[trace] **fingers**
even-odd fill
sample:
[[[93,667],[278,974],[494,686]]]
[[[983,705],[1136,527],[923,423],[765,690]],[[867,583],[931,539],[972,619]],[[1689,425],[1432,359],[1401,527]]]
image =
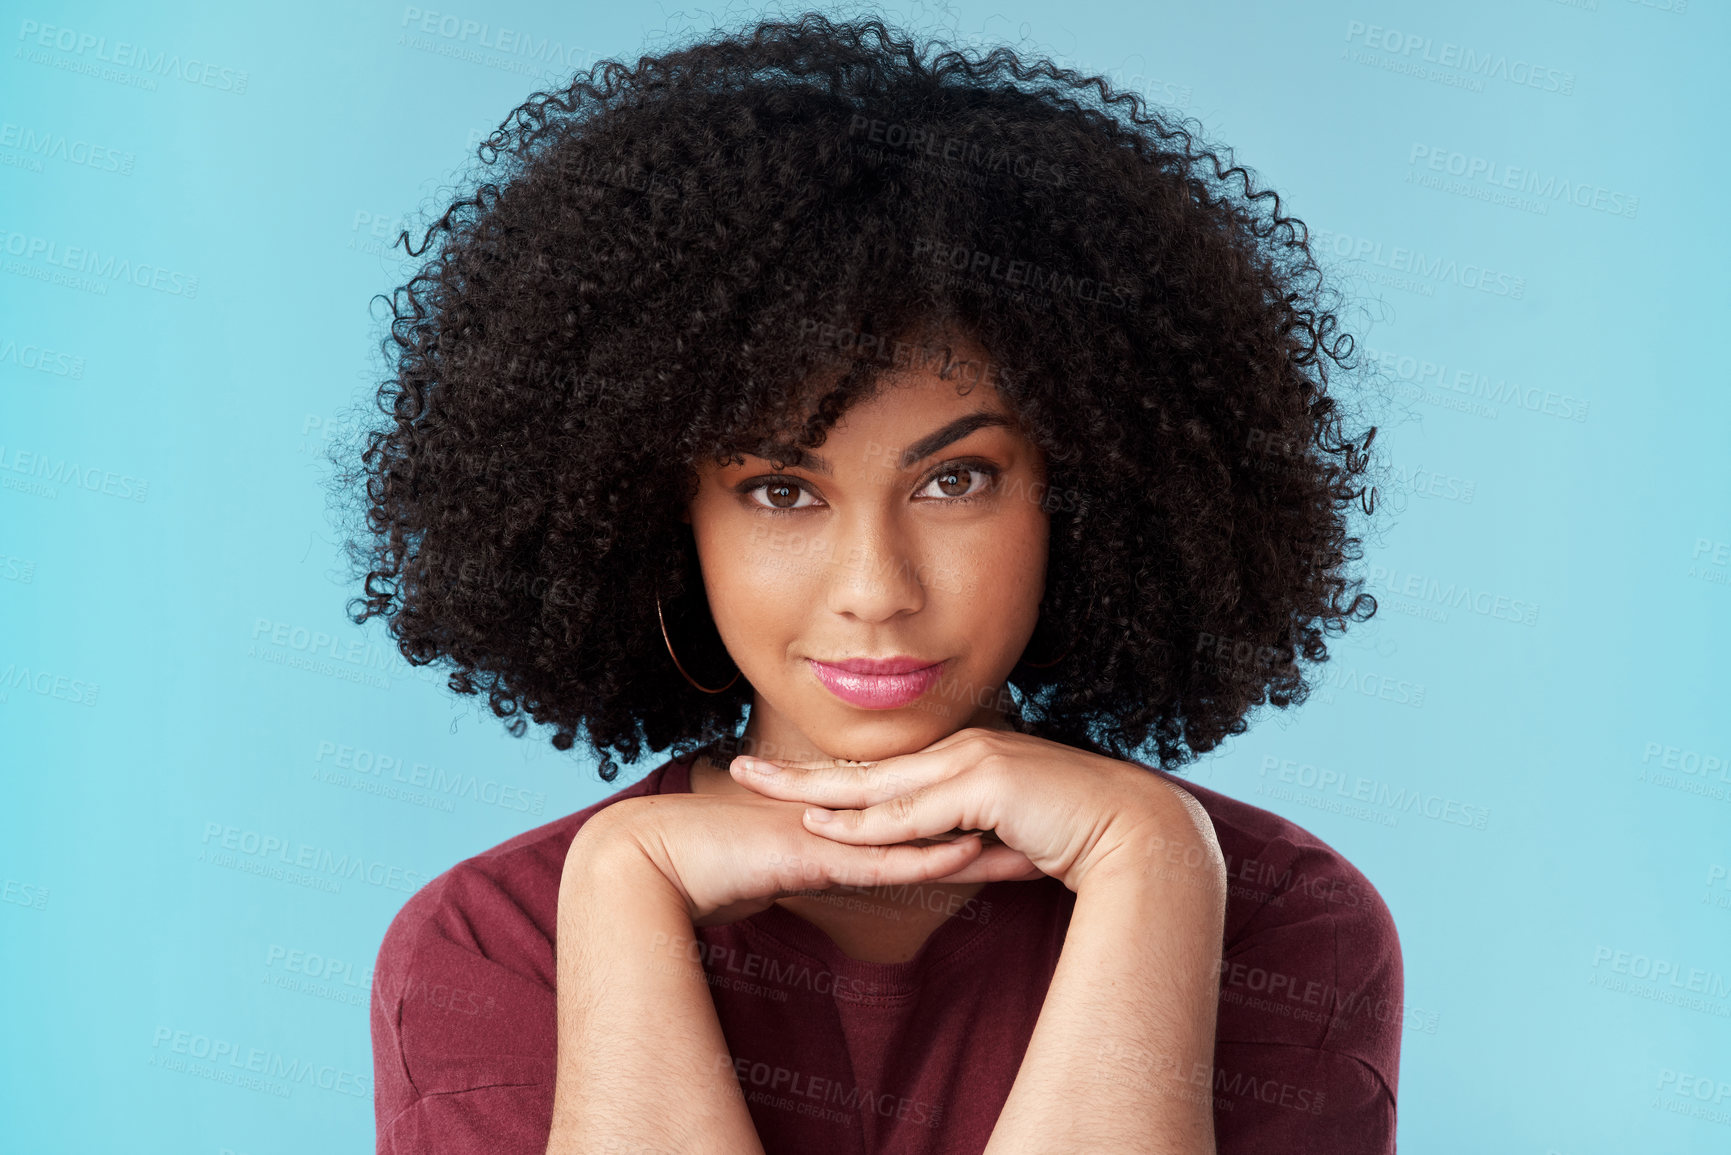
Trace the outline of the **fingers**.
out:
[[[924,838],[911,840],[912,845],[923,845],[935,842],[947,842],[956,840],[970,834],[978,834],[987,846],[1004,844],[1002,839],[994,830],[981,830],[963,829],[959,827],[950,831],[940,834],[928,836]]]
[[[843,885],[863,888],[925,881],[954,874],[967,868],[980,856],[983,844],[976,834],[952,842],[921,846],[910,845],[850,847],[834,843],[819,843],[812,847],[801,886],[820,889],[825,885]],[[815,873],[828,881],[813,883],[810,879]]]
[[[1000,845],[994,847],[988,846],[979,857],[952,874],[922,880],[931,884],[941,884],[1004,881],[1032,881],[1046,876],[1024,855],[1008,847]]]
[[[739,756],[730,763],[729,770],[735,781],[762,795],[782,800],[810,802],[824,807],[854,809],[873,805],[952,776],[961,767],[941,752],[923,751],[875,761],[804,763]]]
[[[839,842],[868,846],[892,845],[920,840],[940,840],[954,837],[956,831],[989,831],[996,823],[985,819],[969,801],[968,794],[978,793],[966,780],[948,779],[932,786],[919,788],[861,808],[837,809],[808,805],[801,814],[806,830]]]

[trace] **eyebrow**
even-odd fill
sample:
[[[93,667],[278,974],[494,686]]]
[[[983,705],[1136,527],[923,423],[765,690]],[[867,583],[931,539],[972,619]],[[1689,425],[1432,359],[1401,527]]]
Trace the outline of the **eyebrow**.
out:
[[[897,466],[903,470],[976,431],[984,428],[1013,426],[1011,419],[1001,413],[981,410],[960,417],[916,441],[902,453]],[[779,442],[761,444],[753,454],[768,460],[781,460],[826,476],[832,475],[833,469],[828,459],[813,451]]]

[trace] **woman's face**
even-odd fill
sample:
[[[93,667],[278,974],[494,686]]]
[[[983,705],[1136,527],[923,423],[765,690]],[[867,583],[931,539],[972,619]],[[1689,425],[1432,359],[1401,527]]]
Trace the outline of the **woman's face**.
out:
[[[944,381],[931,366],[890,374],[877,397],[851,408],[803,462],[777,470],[767,458],[747,455],[743,465],[699,466],[700,488],[689,509],[710,610],[729,653],[755,690],[747,736],[766,757],[867,759],[914,751],[966,726],[1003,727],[1001,687],[1034,631],[1044,583],[1049,515],[1043,510],[1044,459],[982,373],[990,357],[971,342],[955,342],[957,356],[971,360]],[[854,659],[904,659],[914,673],[886,676],[835,668]]]

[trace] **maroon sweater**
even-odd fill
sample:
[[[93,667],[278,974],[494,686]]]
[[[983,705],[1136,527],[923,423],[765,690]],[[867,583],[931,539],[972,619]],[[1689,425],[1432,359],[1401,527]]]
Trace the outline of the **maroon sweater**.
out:
[[[1076,897],[1056,879],[990,882],[942,924],[909,962],[877,963],[850,959],[818,928],[778,906],[658,948],[703,963],[740,1085],[767,1155],[964,1155],[982,1152],[1017,1074],[1062,948]],[[1164,1069],[1149,1056],[1104,1053],[1076,1076],[1079,1096],[1090,1079],[1132,1080],[1156,1093],[1212,1094],[1219,1153],[1393,1153],[1404,974],[1396,928],[1378,892],[1344,857],[1291,821],[1187,781],[1162,775],[1197,798],[1211,817],[1230,872],[1214,1066],[1183,1072]],[[378,1152],[384,1155],[543,1155],[550,1127],[555,1065],[555,919],[562,864],[575,833],[589,816],[623,797],[689,791],[689,755],[583,810],[519,835],[444,872],[408,900],[386,932],[375,970],[371,1008]]]

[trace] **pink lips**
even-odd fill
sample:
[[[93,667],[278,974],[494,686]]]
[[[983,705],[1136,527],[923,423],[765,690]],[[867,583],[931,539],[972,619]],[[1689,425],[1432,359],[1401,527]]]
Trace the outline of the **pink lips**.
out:
[[[835,664],[808,659],[814,674],[837,697],[854,706],[866,709],[893,709],[908,705],[922,696],[938,681],[944,662],[926,663],[914,658],[891,658],[887,659],[849,659]]]

